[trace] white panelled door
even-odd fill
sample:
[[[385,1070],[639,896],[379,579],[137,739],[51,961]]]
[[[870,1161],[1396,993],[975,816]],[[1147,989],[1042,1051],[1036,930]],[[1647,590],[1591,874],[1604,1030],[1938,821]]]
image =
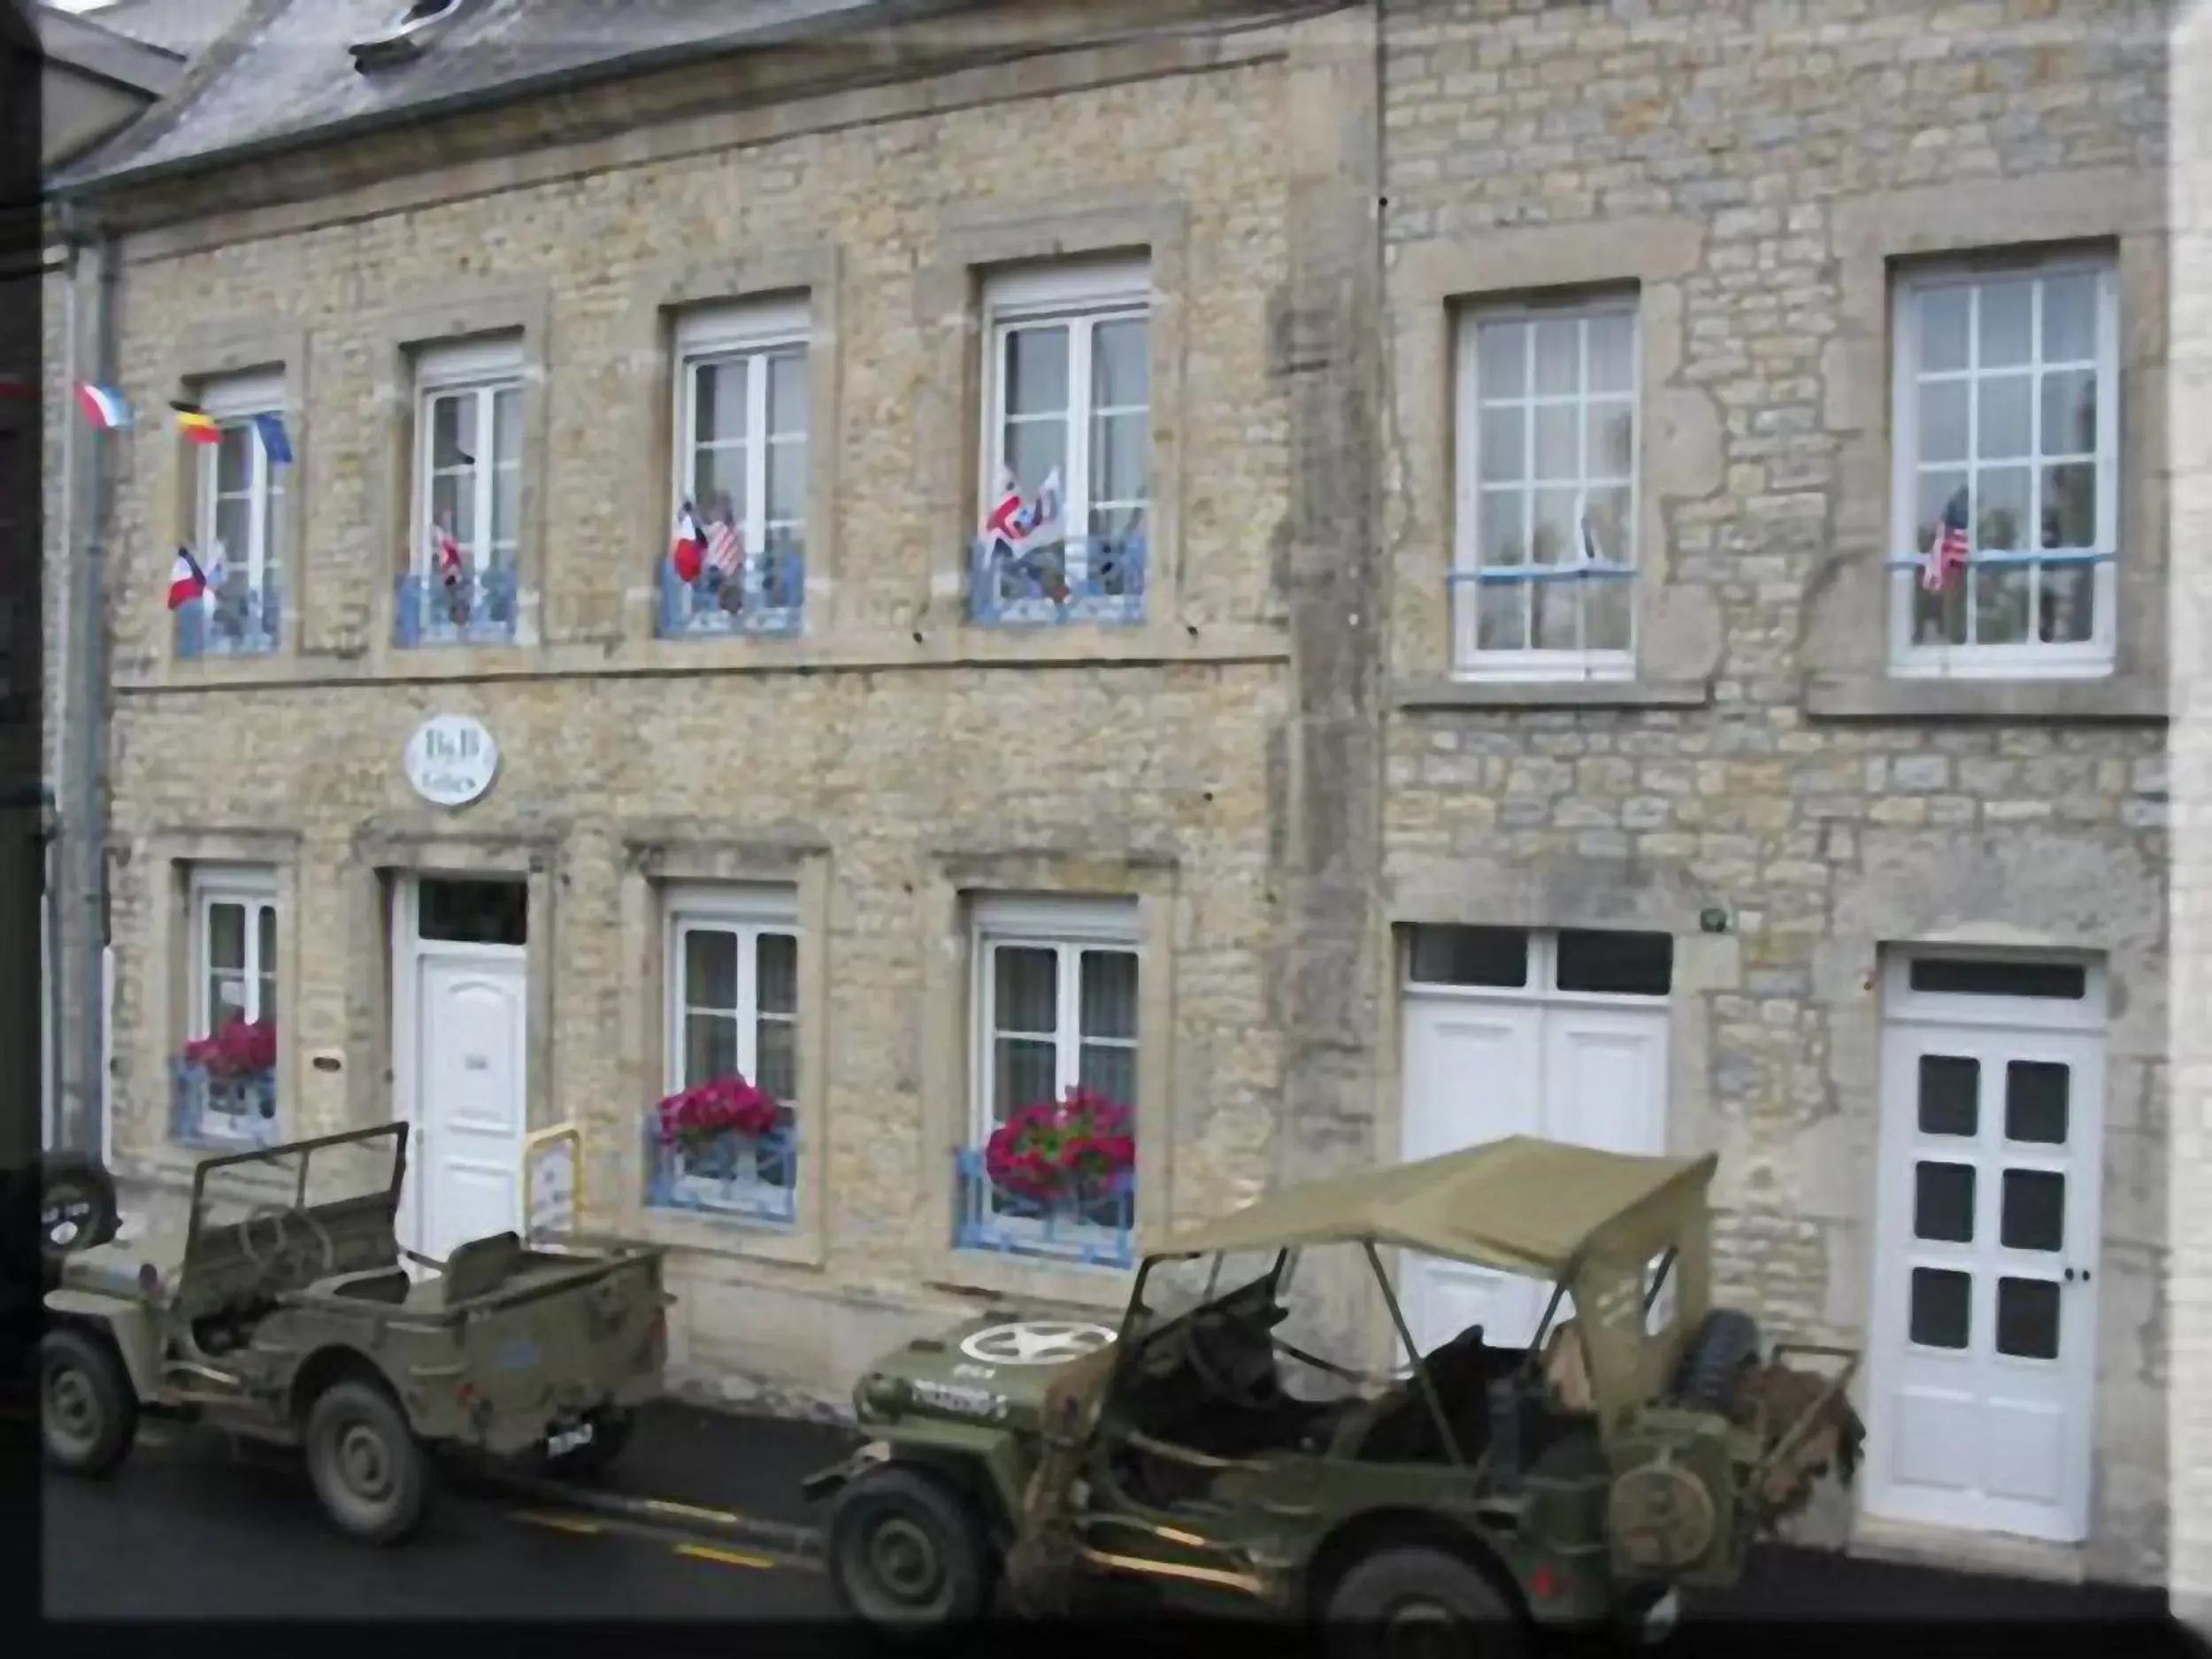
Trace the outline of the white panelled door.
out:
[[[1635,1155],[1665,1151],[1668,1006],[1662,998],[1495,999],[1481,992],[1408,990],[1405,1009],[1403,1156],[1410,1161],[1524,1133]],[[1551,1288],[1529,1279],[1409,1253],[1402,1261],[1401,1295],[1408,1324],[1425,1353],[1478,1321],[1491,1346],[1522,1347],[1534,1340]]]
[[[2093,1436],[2102,1090],[2102,1039],[2095,1033],[1983,1024],[1894,1023],[1886,1032],[1870,1410],[1869,1513],[2070,1544],[2086,1538]]]
[[[465,1241],[524,1225],[520,1178],[527,1120],[526,1064],[526,979],[523,954],[423,952],[419,964],[411,1143],[402,1217],[412,1248],[441,1260]]]

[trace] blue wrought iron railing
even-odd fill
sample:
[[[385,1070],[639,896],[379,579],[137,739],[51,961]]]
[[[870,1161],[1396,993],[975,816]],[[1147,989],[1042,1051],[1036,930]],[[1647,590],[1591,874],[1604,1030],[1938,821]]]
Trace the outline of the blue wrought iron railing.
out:
[[[277,1141],[276,1081],[273,1071],[239,1079],[213,1079],[203,1066],[179,1060],[173,1066],[171,1125],[173,1140],[189,1146],[228,1148],[265,1146]]]
[[[981,538],[972,544],[969,608],[972,621],[990,626],[1049,626],[1079,623],[1134,624],[1144,619],[1148,548],[1143,536],[1071,538],[1017,554],[1002,541]]]
[[[733,1217],[765,1225],[787,1226],[795,1224],[797,1148],[795,1129],[786,1125],[755,1140],[733,1133],[723,1135],[710,1147],[694,1151],[660,1139],[657,1113],[648,1113],[645,1131],[648,1207]]]
[[[1507,587],[1567,581],[1600,582],[1633,580],[1636,573],[1633,566],[1608,561],[1588,561],[1551,565],[1505,565],[1449,572],[1448,582],[1455,589],[1462,587]]]
[[[803,631],[805,561],[803,547],[777,547],[745,558],[737,572],[726,574],[710,569],[687,584],[670,560],[664,559],[658,572],[657,634],[663,638],[792,636]]]
[[[278,649],[281,619],[280,589],[273,580],[265,580],[259,588],[227,588],[198,603],[186,604],[175,613],[177,657],[189,658],[267,654]]]
[[[1968,571],[2044,565],[2060,568],[2092,567],[2114,562],[2115,555],[2110,550],[2076,549],[2016,551],[1974,551],[1962,563]],[[1932,561],[1927,554],[1893,556],[1884,563],[1889,571],[1921,572],[1932,567]]]
[[[434,573],[403,574],[396,581],[394,642],[401,649],[428,646],[511,643],[516,636],[518,572],[510,565],[467,573],[450,585]]]
[[[1067,1261],[1090,1266],[1129,1268],[1134,1261],[1134,1178],[1122,1176],[1098,1191],[1045,1202],[1007,1191],[990,1179],[980,1148],[966,1148],[956,1153],[956,1210],[954,1241],[956,1248]]]

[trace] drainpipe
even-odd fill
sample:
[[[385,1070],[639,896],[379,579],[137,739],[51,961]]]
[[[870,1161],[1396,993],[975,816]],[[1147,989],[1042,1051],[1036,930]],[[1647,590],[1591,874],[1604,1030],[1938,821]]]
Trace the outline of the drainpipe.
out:
[[[61,411],[61,466],[58,543],[64,554],[57,588],[53,637],[62,643],[62,659],[43,680],[52,698],[58,741],[50,758],[53,774],[46,780],[49,818],[43,863],[44,995],[42,1010],[45,1025],[43,1082],[46,1096],[42,1138],[66,1146],[65,1103],[67,1098],[61,1075],[67,1049],[64,1015],[67,970],[62,898],[68,875],[66,829],[73,815],[64,810],[65,782],[69,775],[69,673],[73,665],[67,651],[73,615],[70,549],[74,548],[77,456],[74,395],[81,357],[77,293],[81,242],[70,204],[60,204],[60,221],[64,240],[64,382]]]

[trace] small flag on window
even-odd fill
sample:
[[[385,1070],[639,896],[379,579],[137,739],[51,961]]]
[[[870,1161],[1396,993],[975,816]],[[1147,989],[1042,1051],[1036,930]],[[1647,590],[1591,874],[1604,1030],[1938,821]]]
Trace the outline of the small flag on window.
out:
[[[173,565],[173,572],[168,592],[168,608],[173,612],[206,593],[210,586],[205,573],[186,548],[179,547]]]
[[[294,458],[285,426],[280,416],[271,411],[255,415],[255,424],[267,459],[272,465],[286,465],[291,464]]]
[[[680,505],[676,518],[672,546],[671,558],[678,580],[687,585],[696,581],[702,571],[706,544],[691,503],[687,498]]]
[[[1970,558],[1970,542],[1968,528],[1969,501],[1966,488],[1961,487],[1947,502],[1938,535],[1922,573],[1922,587],[1932,593],[1948,590],[1955,577],[1965,569]]]
[[[737,534],[731,521],[731,511],[726,497],[718,502],[707,530],[705,557],[708,565],[726,577],[735,573],[740,565],[741,552]]]
[[[173,401],[170,406],[175,414],[177,427],[188,441],[205,445],[219,442],[220,434],[216,421],[203,408],[190,403]]]
[[[77,398],[81,407],[92,425],[102,430],[112,431],[127,427],[130,421],[129,408],[120,394],[111,389],[89,383],[81,383],[77,389]]]

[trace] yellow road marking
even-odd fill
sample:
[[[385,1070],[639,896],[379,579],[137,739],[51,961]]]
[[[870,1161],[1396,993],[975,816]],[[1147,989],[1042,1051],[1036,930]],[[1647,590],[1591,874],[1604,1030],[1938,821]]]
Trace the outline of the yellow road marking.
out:
[[[743,1525],[744,1517],[734,1512],[705,1508],[667,1500],[646,1499],[641,1501],[642,1506],[661,1513],[680,1516],[732,1525]]]
[[[524,1523],[583,1535],[595,1535],[605,1530],[600,1523],[579,1517],[541,1512],[518,1510],[511,1512],[512,1517]]]
[[[773,1570],[778,1563],[767,1558],[724,1550],[707,1546],[687,1543],[676,1546],[674,1554],[725,1564],[757,1570]]]

